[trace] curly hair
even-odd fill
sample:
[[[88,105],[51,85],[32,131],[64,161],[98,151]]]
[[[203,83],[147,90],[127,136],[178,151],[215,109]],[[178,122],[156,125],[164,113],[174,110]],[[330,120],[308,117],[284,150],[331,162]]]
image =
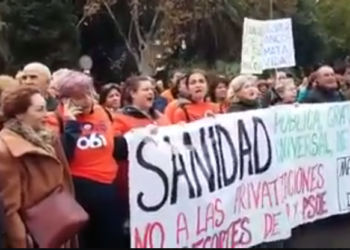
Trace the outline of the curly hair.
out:
[[[23,85],[22,85],[15,88],[6,90],[3,94],[1,101],[2,115],[4,120],[8,120],[9,119],[17,117],[15,116],[17,115],[25,113],[31,105],[32,104],[32,100],[31,99],[33,95],[41,93],[39,89],[33,86]]]

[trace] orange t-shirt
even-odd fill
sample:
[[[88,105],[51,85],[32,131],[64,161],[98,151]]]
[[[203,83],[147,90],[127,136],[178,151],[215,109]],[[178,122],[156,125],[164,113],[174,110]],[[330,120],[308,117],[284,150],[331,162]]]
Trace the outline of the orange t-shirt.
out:
[[[164,91],[161,93],[161,96],[167,99],[167,103],[169,103],[173,101],[174,99],[174,98],[172,94],[170,89],[168,89]]]
[[[148,125],[153,124],[160,126],[166,126],[171,124],[169,120],[165,115],[159,114],[159,116],[157,120],[153,120],[146,118],[140,118],[134,117],[130,115],[120,113],[115,115],[114,120],[114,125],[113,123],[115,135],[116,134],[118,134],[122,135],[130,131],[131,129],[144,127]]]
[[[50,129],[52,131],[58,135],[60,134],[60,127],[59,122],[57,116],[55,112],[48,112],[46,117],[45,118],[45,124],[46,128]]]
[[[207,112],[210,111],[216,114],[220,113],[220,110],[218,105],[214,103],[210,102],[203,102],[199,103],[192,103],[186,104],[182,107],[177,107],[174,113],[173,121],[174,123],[185,122],[190,122],[198,120],[204,118]]]
[[[228,102],[220,102],[222,103],[218,103],[220,113],[223,114],[225,114],[228,108],[229,104]]]
[[[172,102],[168,103],[168,104],[165,109],[164,111],[164,115],[166,115],[171,123],[174,123],[174,116],[175,112],[179,105],[178,104],[179,101],[177,100],[173,100]]]
[[[77,141],[73,158],[70,163],[71,172],[73,176],[81,177],[103,183],[112,183],[116,177],[118,169],[116,161],[113,157],[114,145],[114,135],[113,126],[105,110],[100,106],[95,106],[92,114],[78,116],[76,120],[80,123],[81,129],[81,134]]]

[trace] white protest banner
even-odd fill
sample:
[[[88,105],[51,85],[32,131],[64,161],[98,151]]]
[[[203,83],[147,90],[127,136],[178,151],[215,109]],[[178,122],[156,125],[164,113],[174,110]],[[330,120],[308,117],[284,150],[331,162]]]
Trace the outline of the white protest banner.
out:
[[[275,69],[295,66],[295,55],[291,18],[272,20],[267,20],[263,21],[246,18],[244,20],[244,26],[242,42],[241,73],[246,74],[259,74],[266,69]]]
[[[350,129],[350,103],[292,106],[281,106],[273,108],[240,113],[221,115],[216,118],[206,119],[182,126],[178,125],[159,129],[158,134],[149,139],[145,134],[145,130],[136,131],[127,135],[129,148],[131,233],[133,248],[246,248],[262,243],[290,237],[291,231],[294,227],[334,215],[350,212]]]
[[[292,23],[290,17],[285,19],[270,20],[264,21],[263,49],[263,61],[264,69],[272,69],[290,67],[295,66],[295,56],[293,35],[292,28]]]
[[[258,74],[262,73],[264,69],[263,66],[263,23],[262,21],[245,18],[244,23],[242,43],[241,66],[241,74]]]

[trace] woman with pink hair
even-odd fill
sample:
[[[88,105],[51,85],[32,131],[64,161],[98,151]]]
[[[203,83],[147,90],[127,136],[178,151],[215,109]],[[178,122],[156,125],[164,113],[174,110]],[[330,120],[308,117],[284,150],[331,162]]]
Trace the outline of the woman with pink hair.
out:
[[[68,74],[72,71],[71,70],[64,68],[63,68],[56,71],[52,74],[52,76],[48,89],[49,95],[56,98],[58,95],[58,91],[61,80],[62,79]]]
[[[57,89],[57,96],[60,103],[55,115],[51,116],[51,122],[61,134],[66,155],[69,163],[75,189],[77,200],[84,208],[88,213],[90,217],[90,223],[80,238],[80,244],[82,248],[115,248],[122,247],[121,243],[122,227],[122,219],[118,200],[119,198],[115,181],[118,171],[118,167],[115,160],[116,156],[116,143],[111,116],[105,109],[96,103],[93,96],[94,92],[93,81],[91,77],[81,72],[69,70],[60,73],[53,83]]]

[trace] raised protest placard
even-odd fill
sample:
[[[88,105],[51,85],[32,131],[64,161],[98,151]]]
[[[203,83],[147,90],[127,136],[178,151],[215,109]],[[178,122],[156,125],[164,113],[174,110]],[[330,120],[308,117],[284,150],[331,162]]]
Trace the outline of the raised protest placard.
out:
[[[244,20],[244,26],[242,42],[241,73],[248,74],[257,74],[262,73],[263,70],[290,67],[295,66],[295,55],[291,18],[262,21],[245,18]]]
[[[290,67],[295,66],[295,56],[293,35],[292,28],[292,23],[290,18],[285,18],[287,19],[268,20],[264,22],[263,47],[263,65],[264,69],[270,69]]]
[[[156,135],[148,135],[145,129],[137,130],[127,135],[129,150],[129,164],[131,231],[133,248],[243,248],[290,237],[291,230],[297,226],[331,216],[350,212],[350,121],[350,103],[305,105],[297,107],[287,105],[267,109],[217,116],[185,125],[177,125],[159,129]]]
[[[244,19],[244,25],[242,43],[241,67],[241,72],[245,74],[260,74],[264,70],[263,61],[263,22],[258,20],[248,19]]]

